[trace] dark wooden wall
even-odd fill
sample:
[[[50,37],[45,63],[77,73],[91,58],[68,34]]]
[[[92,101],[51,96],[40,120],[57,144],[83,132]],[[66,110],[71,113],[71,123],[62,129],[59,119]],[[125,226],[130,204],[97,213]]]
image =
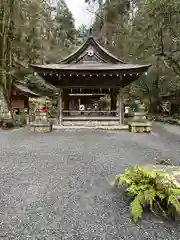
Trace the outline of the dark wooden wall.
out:
[[[13,109],[21,109],[28,108],[28,97],[21,95],[17,96],[19,95],[15,96],[12,96],[11,99],[11,105]]]

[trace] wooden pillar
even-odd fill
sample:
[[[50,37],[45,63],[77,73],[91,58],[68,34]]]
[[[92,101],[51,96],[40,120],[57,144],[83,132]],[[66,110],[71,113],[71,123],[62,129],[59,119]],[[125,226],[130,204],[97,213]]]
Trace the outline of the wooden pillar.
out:
[[[59,97],[58,101],[59,99],[58,109],[59,113],[59,117],[58,121],[59,125],[62,125],[62,119],[63,117],[62,106],[63,108],[62,103],[63,103],[62,98],[62,94],[63,92],[61,88],[59,91]]]
[[[116,89],[111,89],[111,111],[116,111],[116,107],[117,97],[117,93]],[[112,113],[113,116],[117,115],[115,114],[117,113]]]
[[[63,96],[62,97],[64,105],[64,110],[69,111],[69,107],[70,103],[69,93],[67,89],[66,88],[63,92]],[[68,116],[69,114],[69,112],[65,114]]]
[[[119,121],[119,125],[122,125],[124,122],[124,110],[123,99],[121,95],[120,91],[119,89],[118,98],[118,113]]]

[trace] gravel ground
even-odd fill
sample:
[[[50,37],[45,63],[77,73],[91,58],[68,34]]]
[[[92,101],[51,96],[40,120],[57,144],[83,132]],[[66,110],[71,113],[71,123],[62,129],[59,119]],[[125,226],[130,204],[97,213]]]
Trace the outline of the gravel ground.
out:
[[[44,240],[68,239],[79,240],[93,239],[102,240],[145,240],[157,239],[174,240],[180,239],[180,232],[179,223],[164,222],[162,219],[147,215],[135,226],[130,219],[127,202],[124,196],[118,192],[113,191],[107,182],[106,177],[113,173],[122,172],[125,167],[130,164],[141,163],[147,162],[152,163],[155,157],[170,157],[178,160],[180,156],[179,144],[180,140],[180,128],[157,124],[156,123],[152,134],[133,134],[126,132],[107,132],[88,129],[82,130],[65,130],[55,131],[49,134],[31,133],[24,129],[14,131],[0,132],[0,150],[1,154],[0,173],[0,239],[25,240],[31,239]]]

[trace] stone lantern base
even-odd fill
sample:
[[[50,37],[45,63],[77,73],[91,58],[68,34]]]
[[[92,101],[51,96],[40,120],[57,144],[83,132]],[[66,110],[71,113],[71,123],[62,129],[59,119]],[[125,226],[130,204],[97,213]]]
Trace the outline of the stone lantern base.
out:
[[[41,124],[31,123],[29,127],[29,129],[33,132],[43,132],[44,133],[53,131],[52,130],[52,126],[49,122],[48,124],[46,123],[47,124],[39,123]]]
[[[47,116],[47,114],[45,113],[41,113],[37,115],[36,116],[35,121],[31,122],[29,125],[29,129],[33,132],[43,132],[43,133],[47,132],[51,132],[52,130],[52,123],[49,122]]]
[[[140,108],[140,112],[136,112],[134,113],[134,117],[132,119],[128,124],[129,128],[129,131],[134,133],[138,132],[139,133],[143,133],[145,132],[150,133],[152,130],[152,126],[151,122],[147,121],[146,116],[145,108],[144,105],[141,105]]]
[[[145,132],[150,133],[152,130],[152,124],[149,122],[131,122],[127,125],[129,126],[129,131],[135,133],[143,133]]]

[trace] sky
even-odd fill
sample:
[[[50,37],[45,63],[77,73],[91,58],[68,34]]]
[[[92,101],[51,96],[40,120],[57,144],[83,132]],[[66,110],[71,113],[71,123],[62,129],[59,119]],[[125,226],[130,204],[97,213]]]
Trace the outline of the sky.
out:
[[[93,8],[87,4],[86,5],[85,0],[65,0],[66,3],[68,7],[72,13],[75,20],[75,24],[77,28],[83,24],[87,25],[91,25],[93,20],[94,14],[90,13],[87,9],[88,9],[93,12]]]

